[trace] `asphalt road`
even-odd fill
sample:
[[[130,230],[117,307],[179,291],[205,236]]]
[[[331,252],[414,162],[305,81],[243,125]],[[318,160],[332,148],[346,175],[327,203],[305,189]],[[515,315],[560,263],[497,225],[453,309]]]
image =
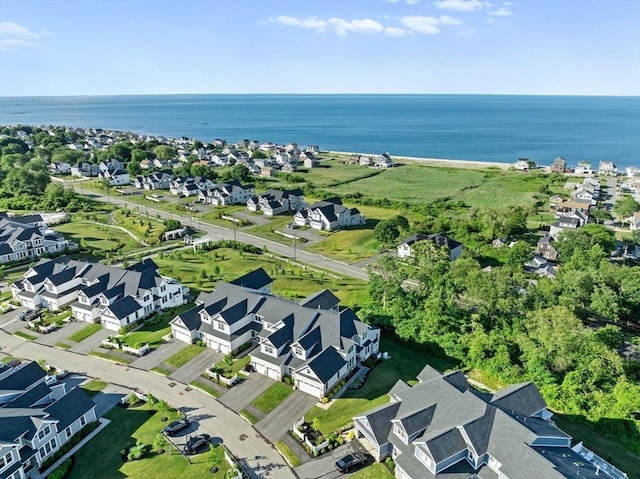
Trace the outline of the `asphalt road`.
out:
[[[23,340],[8,333],[4,329],[0,329],[0,349],[2,353],[33,360],[44,359],[50,364],[74,372],[79,372],[89,377],[98,378],[115,385],[130,389],[136,389],[143,393],[151,392],[158,397],[162,398],[179,409],[198,419],[200,428],[211,435],[214,440],[222,440],[238,459],[252,470],[250,478],[285,479],[292,479],[296,477],[275,448],[268,443],[255,429],[239,416],[208,395],[183,383],[160,376],[154,373],[126,366],[120,366],[112,362]]]
[[[206,223],[187,215],[181,215],[170,213],[148,206],[143,206],[127,201],[124,197],[103,195],[99,193],[82,191],[83,194],[95,200],[132,208],[142,208],[151,214],[167,219],[177,219],[184,225],[191,225],[205,232],[207,237],[215,241],[223,239],[235,239],[242,242],[254,245],[261,248],[265,247],[270,251],[285,257],[293,258],[303,263],[338,274],[366,281],[368,280],[368,275],[365,269],[360,267],[327,258],[321,255],[305,252],[300,246],[286,245],[236,230],[217,226]],[[78,193],[82,190],[71,182],[66,183],[75,188]]]

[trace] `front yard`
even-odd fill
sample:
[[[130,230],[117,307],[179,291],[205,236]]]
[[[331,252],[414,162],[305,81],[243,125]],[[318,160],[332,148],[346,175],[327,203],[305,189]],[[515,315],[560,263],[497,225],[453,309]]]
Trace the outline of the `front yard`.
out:
[[[269,414],[272,411],[290,395],[293,393],[293,388],[285,383],[278,382],[275,383],[257,398],[252,403],[256,408],[265,414]]]
[[[315,405],[304,417],[309,423],[317,417],[319,430],[322,434],[327,435],[339,428],[348,424],[354,416],[389,402],[387,393],[399,378],[411,384],[416,383],[416,376],[427,363],[441,371],[453,368],[456,364],[450,363],[443,359],[430,356],[425,353],[413,350],[398,343],[382,338],[381,341],[380,350],[389,353],[390,359],[384,361],[373,369],[368,376],[366,381],[360,389],[349,389],[326,410]]]
[[[120,452],[138,441],[151,445],[157,435],[167,423],[160,420],[163,416],[168,415],[170,421],[181,416],[179,412],[151,412],[148,406],[130,409],[114,408],[104,416],[112,422],[107,427],[75,454],[76,461],[71,473],[66,478],[71,479],[121,479],[125,477],[140,478],[147,477],[157,479],[173,479],[179,477],[208,477],[216,479],[224,479],[228,466],[223,457],[222,447],[215,448],[220,459],[216,465],[221,469],[214,474],[209,472],[208,451],[191,457],[191,464],[167,443],[163,448],[165,453],[159,453],[155,446],[148,456],[140,460],[123,462]]]

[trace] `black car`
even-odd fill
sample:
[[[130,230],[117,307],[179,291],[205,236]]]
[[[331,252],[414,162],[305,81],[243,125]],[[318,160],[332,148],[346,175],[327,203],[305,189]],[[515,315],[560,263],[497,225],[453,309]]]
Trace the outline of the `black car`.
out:
[[[346,473],[354,471],[360,468],[365,465],[366,461],[366,457],[364,453],[360,452],[354,452],[343,457],[338,460],[335,464],[337,469],[342,473]]]
[[[181,431],[189,427],[191,423],[190,419],[182,418],[184,419],[177,420],[172,422],[163,429],[164,433],[168,436],[174,436]]]
[[[195,436],[191,437],[184,446],[184,453],[188,455],[192,455],[197,453],[198,451],[202,449],[209,443],[210,437],[208,434],[202,434]]]

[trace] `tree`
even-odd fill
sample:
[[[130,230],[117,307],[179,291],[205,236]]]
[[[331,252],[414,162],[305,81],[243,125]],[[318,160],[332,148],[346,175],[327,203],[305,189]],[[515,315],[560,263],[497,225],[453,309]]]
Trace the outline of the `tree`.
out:
[[[384,245],[388,245],[394,243],[399,235],[399,231],[395,221],[391,220],[380,220],[376,225],[373,232],[374,238]]]
[[[595,245],[599,245],[606,254],[614,250],[616,243],[615,236],[612,231],[601,225],[587,224],[581,228],[573,230],[565,230],[560,234],[556,243],[556,247],[562,260],[566,261],[573,256],[574,252],[577,251],[581,254],[589,250]]]
[[[620,221],[623,221],[634,213],[640,210],[640,204],[631,196],[626,196],[616,201],[614,205],[613,209],[617,216]]]
[[[177,151],[174,147],[167,145],[158,145],[153,149],[153,153],[158,157],[156,158],[167,160],[175,158],[177,155]]]
[[[245,182],[249,180],[250,176],[250,172],[248,168],[243,164],[236,164],[231,168],[230,173],[230,178],[237,180],[241,182]]]
[[[596,219],[597,224],[603,223],[608,220],[611,220],[612,218],[611,214],[607,211],[603,209],[599,208],[596,208],[591,211],[590,212],[590,216]]]

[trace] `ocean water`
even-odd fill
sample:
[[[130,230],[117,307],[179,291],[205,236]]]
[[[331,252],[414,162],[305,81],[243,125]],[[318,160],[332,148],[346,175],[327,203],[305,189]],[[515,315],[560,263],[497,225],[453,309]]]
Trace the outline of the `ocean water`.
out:
[[[518,157],[526,157],[543,165],[551,164],[554,158],[562,155],[571,166],[580,161],[614,160],[619,167],[640,166],[640,97],[514,96],[488,95],[144,95],[140,96],[27,97],[0,97],[0,124],[61,125],[122,130],[171,137],[185,136],[207,142],[220,137],[232,143],[244,138],[283,144],[296,141],[300,146],[318,145],[321,149],[367,153],[388,152],[392,155],[513,163]]]

